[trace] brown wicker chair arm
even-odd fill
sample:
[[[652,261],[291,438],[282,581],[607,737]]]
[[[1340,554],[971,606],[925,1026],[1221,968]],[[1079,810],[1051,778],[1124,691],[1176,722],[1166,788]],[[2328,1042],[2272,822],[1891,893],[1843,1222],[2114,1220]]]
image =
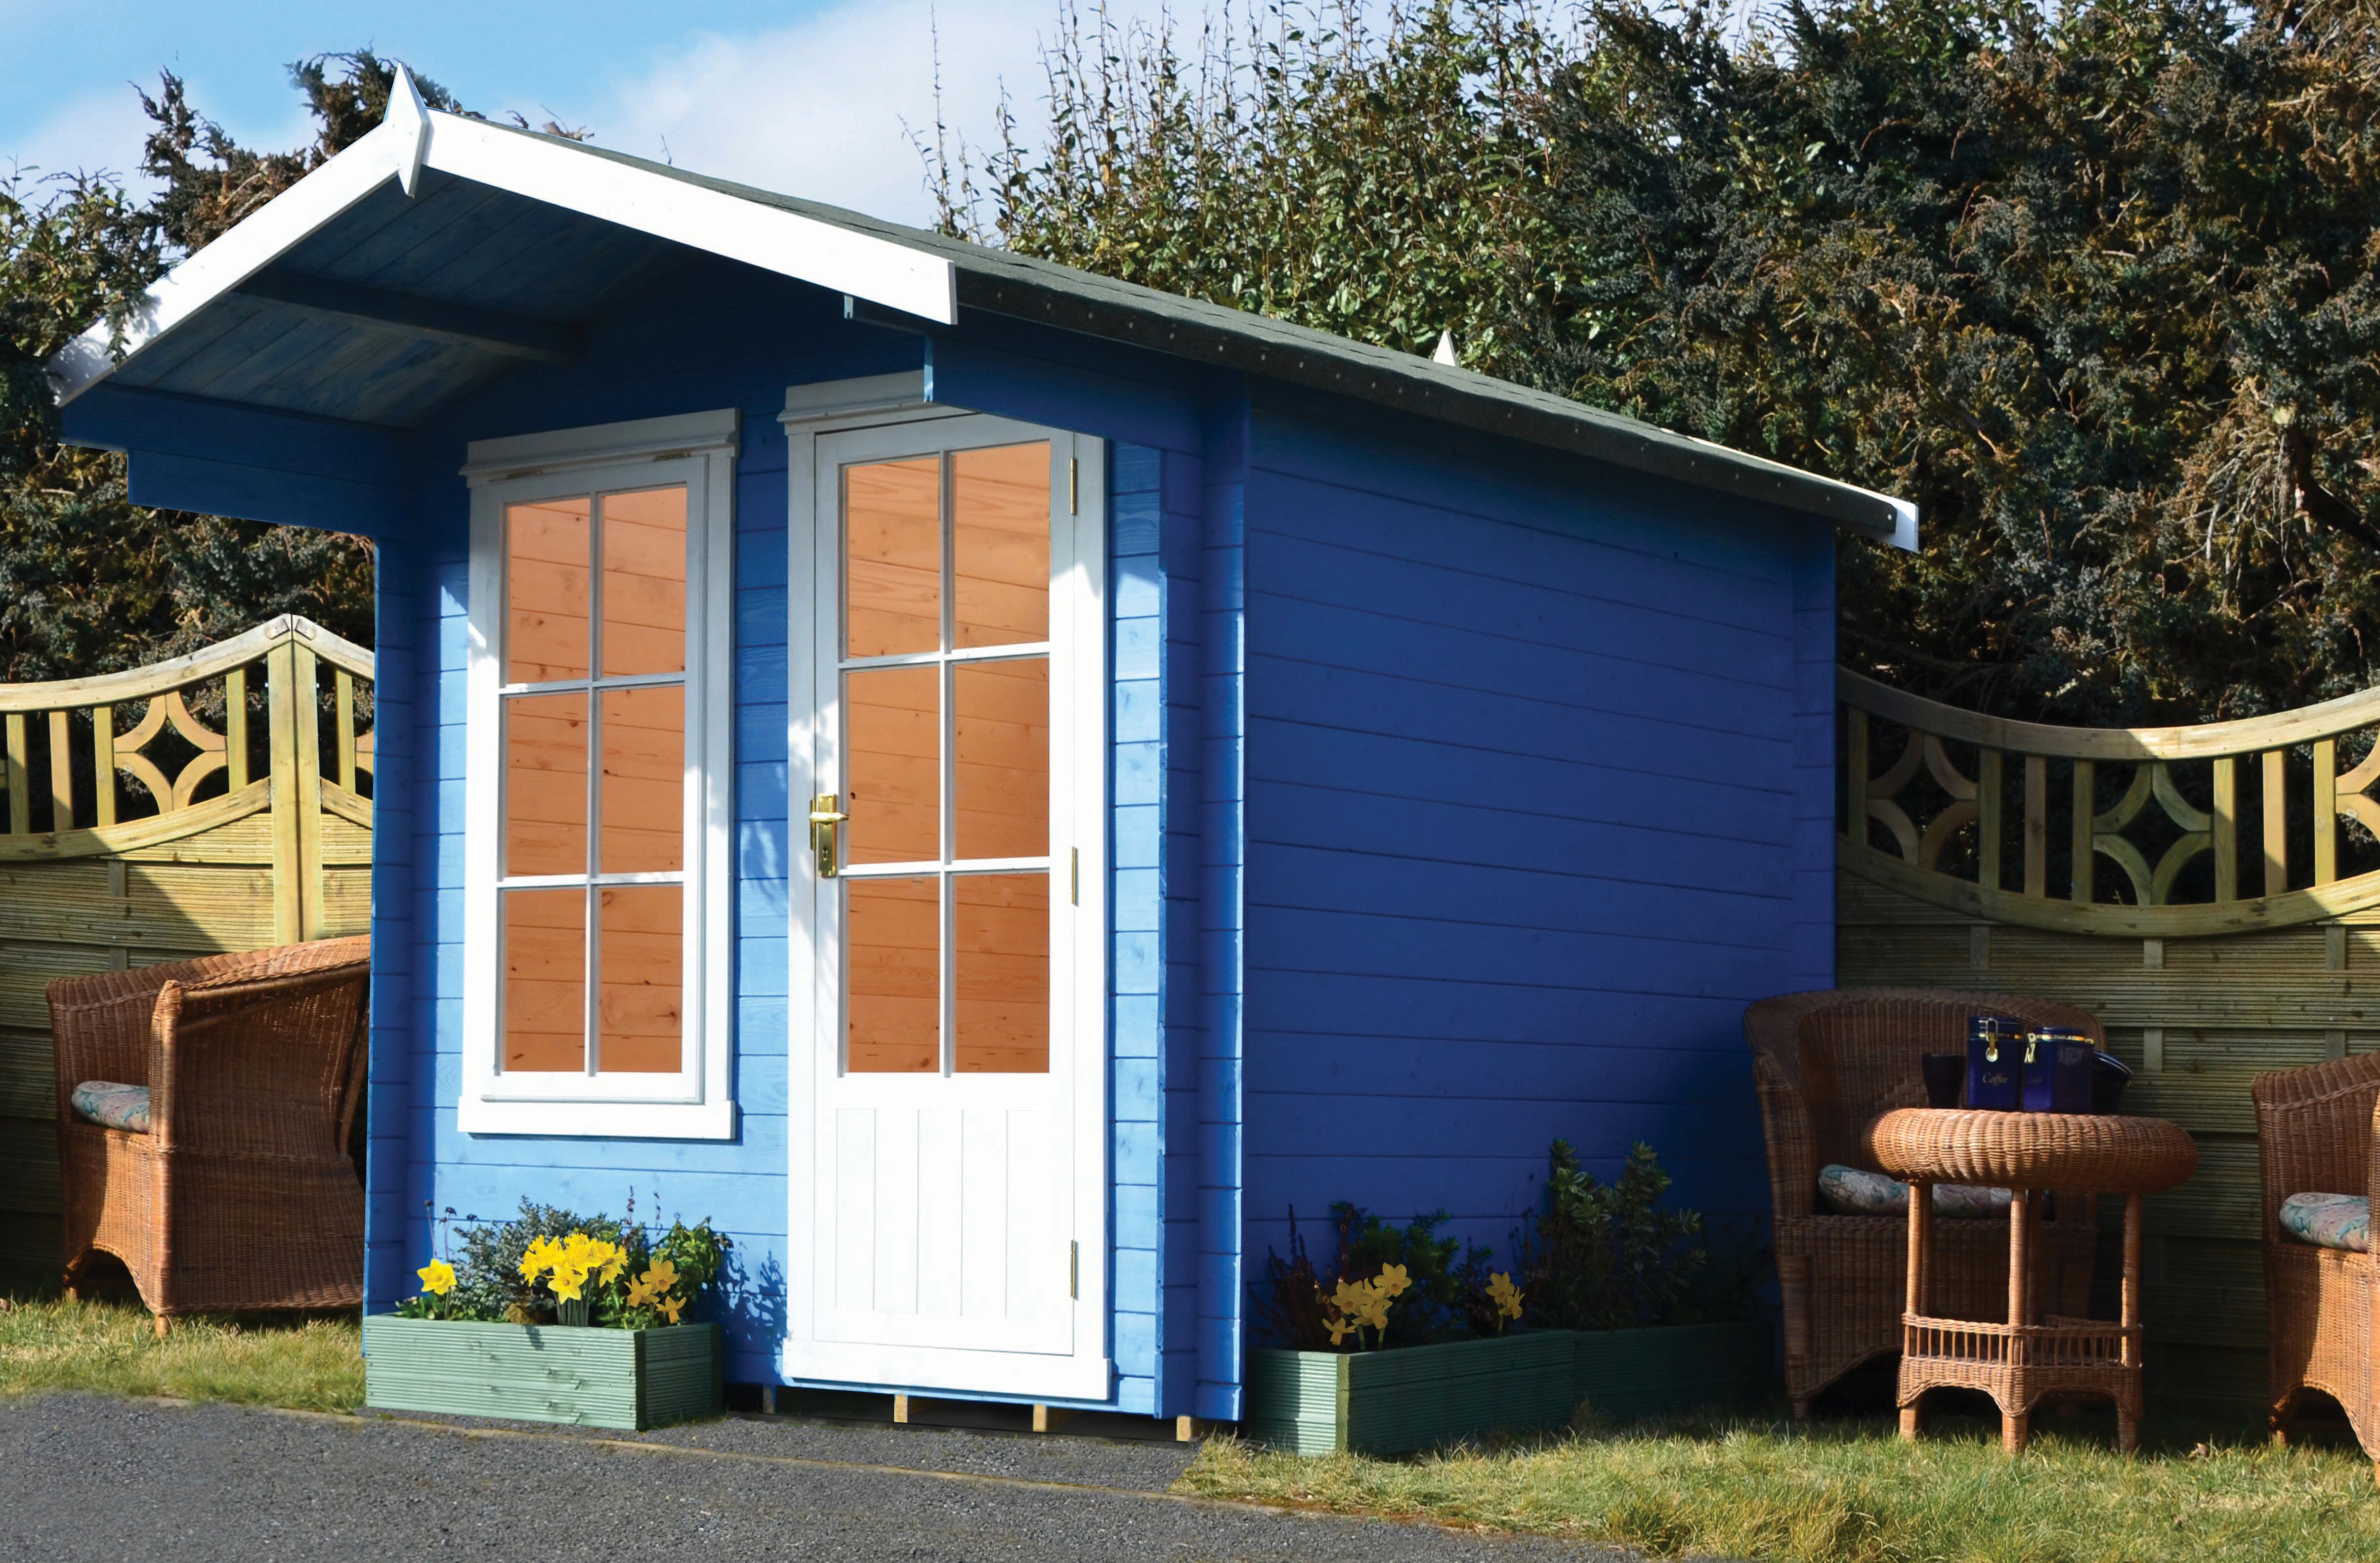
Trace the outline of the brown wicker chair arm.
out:
[[[161,1149],[234,1156],[318,1156],[343,1154],[364,1062],[369,967],[358,961],[242,981],[166,985],[158,997],[153,1032],[152,1122]]]
[[[45,993],[52,1020],[59,1112],[67,1115],[74,1087],[86,1081],[103,1080],[132,1084],[150,1084],[152,1019],[159,993],[168,981],[193,979],[198,963],[182,962],[53,980]]]
[[[1755,1057],[1755,1079],[1769,1165],[1774,1215],[1779,1221],[1813,1215],[1815,1210],[1817,1169],[1808,1113],[1797,1082],[1789,1081],[1769,1056]]]
[[[2268,1238],[2279,1236],[2278,1209],[2288,1195],[2305,1192],[2371,1193],[2380,1190],[2380,1054],[2368,1054],[2313,1066],[2257,1075],[2250,1087],[2258,1126],[2265,1231]]]

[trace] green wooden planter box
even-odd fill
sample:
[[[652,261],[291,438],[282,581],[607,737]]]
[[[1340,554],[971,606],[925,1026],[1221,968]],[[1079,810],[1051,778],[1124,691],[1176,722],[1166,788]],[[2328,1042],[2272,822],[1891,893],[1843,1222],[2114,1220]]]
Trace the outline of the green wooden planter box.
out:
[[[1622,1419],[1684,1410],[1716,1402],[1748,1398],[1769,1387],[1776,1376],[1774,1326],[1767,1321],[1575,1333],[1573,1395],[1597,1413]]]
[[[1604,1415],[1629,1419],[1755,1395],[1773,1380],[1773,1326],[1755,1322],[1599,1332],[1538,1331],[1491,1339],[1352,1354],[1255,1349],[1248,1353],[1245,1432],[1255,1439],[1304,1455],[1342,1451],[1394,1454],[1493,1433],[1567,1426],[1581,1400]]]
[[[1488,1339],[1351,1354],[1259,1349],[1248,1352],[1246,1433],[1258,1440],[1305,1455],[1346,1451],[1390,1455],[1488,1433],[1560,1427],[1570,1422],[1575,1336],[1570,1331],[1543,1331]]]
[[[639,1430],[714,1414],[722,1406],[716,1326],[709,1324],[671,1325],[639,1330],[424,1320],[376,1314],[364,1320],[368,1406],[375,1409],[437,1412]]]

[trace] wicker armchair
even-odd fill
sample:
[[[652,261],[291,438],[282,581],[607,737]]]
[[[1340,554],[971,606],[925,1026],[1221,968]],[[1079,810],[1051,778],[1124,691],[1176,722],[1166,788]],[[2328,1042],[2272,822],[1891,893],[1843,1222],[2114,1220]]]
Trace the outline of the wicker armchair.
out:
[[[1908,1223],[1899,1216],[1832,1215],[1818,1202],[1818,1173],[1830,1163],[1879,1171],[1861,1147],[1861,1130],[1887,1109],[1926,1105],[1920,1059],[1928,1053],[1965,1052],[1969,1017],[1994,1012],[2078,1032],[2104,1046],[2104,1032],[2090,1013],[2064,1004],[1998,994],[1880,988],[1794,994],[1755,1003],[1744,1014],[1768,1151],[1785,1338],[1785,1377],[1794,1417],[1806,1421],[1815,1397],[1852,1368],[1900,1349]],[[2009,1232],[2006,1221],[1940,1221],[1935,1226],[1933,1306],[1944,1317],[1998,1318],[2007,1307]],[[2094,1200],[2058,1199],[2056,1216],[2043,1227],[2044,1298],[2055,1300],[2051,1313],[2087,1314],[2097,1234]]]
[[[364,1084],[369,939],[354,937],[52,982],[47,989],[55,1050],[67,1284],[72,1289],[100,1251],[122,1259],[164,1337],[171,1316],[200,1311],[360,1307],[365,1202],[347,1143]],[[151,1093],[148,1132],[104,1128],[76,1116],[71,1095],[89,1080],[148,1086]]]
[[[2308,1389],[2328,1394],[2342,1407],[2364,1451],[2380,1463],[2380,1371],[2375,1371],[2374,1349],[2380,1347],[2380,1275],[2374,1254],[2318,1247],[2284,1236],[2278,1222],[2282,1202],[2296,1193],[2380,1194],[2380,1054],[2366,1054],[2342,1060],[2257,1076],[2252,1086],[2259,1136],[2263,1189],[2264,1260],[2267,1292],[2270,1412],[2276,1440],[2287,1442],[2298,1399]]]

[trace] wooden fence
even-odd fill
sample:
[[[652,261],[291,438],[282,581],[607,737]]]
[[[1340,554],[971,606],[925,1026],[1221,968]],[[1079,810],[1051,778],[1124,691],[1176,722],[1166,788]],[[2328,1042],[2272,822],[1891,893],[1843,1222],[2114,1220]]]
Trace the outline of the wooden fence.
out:
[[[59,1256],[55,1081],[43,987],[53,978],[360,932],[369,925],[372,751],[370,714],[373,654],[302,617],[290,615],[187,656],[121,673],[59,682],[0,686],[0,1262],[55,1266]]]
[[[1839,677],[1844,795],[1839,824],[1838,967],[1840,983],[1978,987],[2067,999],[2099,1015],[2114,1050],[2139,1072],[2125,1106],[2178,1120],[2199,1140],[2202,1169],[2183,1189],[2150,1199],[2145,1299],[2152,1395],[2185,1393],[2246,1409],[2262,1401],[2265,1358],[2258,1161],[2248,1085],[2252,1075],[2380,1047],[2380,690],[2277,715],[2198,727],[2130,730],[2063,728],[1998,720],[1912,698],[1845,671]]]

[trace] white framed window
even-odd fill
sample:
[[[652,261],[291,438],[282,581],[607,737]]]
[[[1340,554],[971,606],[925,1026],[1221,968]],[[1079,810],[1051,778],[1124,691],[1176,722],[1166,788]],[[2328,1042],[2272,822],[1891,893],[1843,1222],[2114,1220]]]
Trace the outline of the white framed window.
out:
[[[732,894],[733,481],[738,415],[731,409],[472,443],[464,473],[471,487],[466,763],[466,971],[460,1128],[464,1132],[726,1139],[736,1129],[730,1082]]]

